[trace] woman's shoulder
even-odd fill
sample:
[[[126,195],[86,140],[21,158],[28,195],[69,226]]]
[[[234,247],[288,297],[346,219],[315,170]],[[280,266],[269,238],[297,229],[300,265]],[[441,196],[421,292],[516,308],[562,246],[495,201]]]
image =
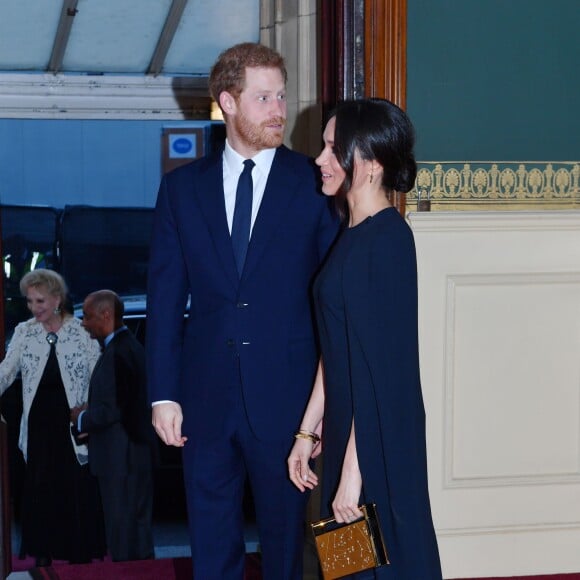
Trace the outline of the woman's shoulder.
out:
[[[377,214],[377,217],[384,222],[389,224],[392,228],[400,228],[405,231],[410,230],[408,223],[395,206],[389,206]]]
[[[81,321],[77,318],[71,315],[64,318],[62,325],[62,332],[72,337],[77,336],[84,338],[89,336],[85,329],[83,327]]]
[[[71,314],[67,314],[63,319],[63,326],[68,325],[80,327],[82,327],[82,324],[80,319],[75,316]]]
[[[29,318],[31,319],[18,323],[14,329],[14,335],[21,334],[25,335],[36,334],[41,332],[41,325],[37,322],[35,318]]]
[[[412,231],[409,225],[405,219],[395,207],[389,207],[382,211],[373,218],[372,236],[377,247],[393,247],[393,245],[402,246],[414,246],[414,240]]]
[[[42,327],[33,317],[31,319],[18,323],[14,328],[12,333],[7,342],[8,342],[12,349],[18,346],[16,345],[25,345],[30,349],[32,344],[39,344]]]
[[[89,334],[83,326],[80,320],[73,316],[63,319],[63,324],[61,328],[63,344],[67,344],[69,348],[81,348],[84,350],[94,351],[96,353],[100,353],[100,348],[97,341],[91,338]]]

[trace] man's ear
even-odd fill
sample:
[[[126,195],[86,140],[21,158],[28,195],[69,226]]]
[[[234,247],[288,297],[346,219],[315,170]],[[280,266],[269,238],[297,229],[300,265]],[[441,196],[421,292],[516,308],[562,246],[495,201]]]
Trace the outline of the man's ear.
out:
[[[222,91],[222,92],[219,96],[219,103],[221,108],[224,113],[230,115],[236,112],[237,105],[236,100],[231,93],[226,91]]]

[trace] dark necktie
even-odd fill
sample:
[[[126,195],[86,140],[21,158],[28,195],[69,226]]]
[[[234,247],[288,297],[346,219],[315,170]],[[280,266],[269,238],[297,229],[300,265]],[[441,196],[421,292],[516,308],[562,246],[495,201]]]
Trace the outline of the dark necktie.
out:
[[[252,204],[253,190],[253,183],[251,173],[255,163],[250,159],[244,161],[244,168],[240,176],[237,187],[234,213],[231,236],[234,254],[238,271],[240,278],[242,273],[246,256],[250,234]]]

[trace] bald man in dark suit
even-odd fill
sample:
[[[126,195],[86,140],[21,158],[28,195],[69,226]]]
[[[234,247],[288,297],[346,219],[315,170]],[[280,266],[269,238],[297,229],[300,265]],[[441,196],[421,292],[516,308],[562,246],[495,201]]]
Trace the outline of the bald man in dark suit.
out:
[[[124,306],[117,294],[109,290],[101,290],[88,295],[83,306],[83,325],[90,335],[101,343],[103,352],[94,369],[90,384],[88,408],[72,408],[71,419],[81,434],[88,434],[90,442],[89,462],[91,471],[98,479],[104,513],[108,548],[114,562],[154,558],[151,522],[153,490],[152,473],[152,458],[155,440],[150,420],[150,409],[147,403],[144,348],[123,323]]]

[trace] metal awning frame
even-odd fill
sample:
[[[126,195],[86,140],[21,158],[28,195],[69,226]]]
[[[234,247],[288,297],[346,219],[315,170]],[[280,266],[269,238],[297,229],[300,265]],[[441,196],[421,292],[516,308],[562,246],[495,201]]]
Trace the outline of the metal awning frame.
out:
[[[63,61],[70,35],[74,19],[78,11],[77,6],[79,0],[63,0],[60,18],[56,33],[51,55],[47,69],[47,71],[56,74],[61,70]]]
[[[173,0],[166,19],[148,68],[146,74],[155,76],[161,73],[166,58],[184,11],[187,4],[188,0]]]
[[[155,76],[162,72],[164,63],[178,27],[187,4],[188,0],[172,0],[163,28],[160,34],[148,68],[145,74]],[[78,0],[63,0],[59,23],[57,29],[47,70],[48,73],[56,74],[61,71],[65,53],[70,37],[74,19],[78,12]]]

